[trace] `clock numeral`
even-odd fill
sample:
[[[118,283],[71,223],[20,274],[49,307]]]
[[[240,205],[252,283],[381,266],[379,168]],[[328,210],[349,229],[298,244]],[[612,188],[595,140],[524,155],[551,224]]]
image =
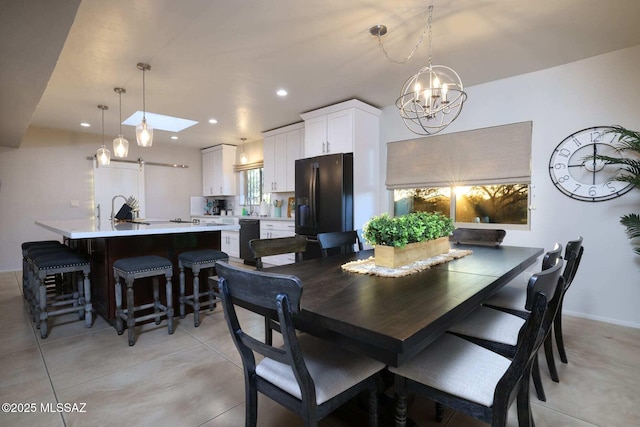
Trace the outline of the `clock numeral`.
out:
[[[603,135],[603,132],[601,131],[594,131],[590,133],[591,141],[594,142],[599,142],[601,139]]]
[[[612,181],[609,181],[605,183],[606,188],[610,190],[611,193],[615,193],[617,190],[617,189],[612,183]]]
[[[558,155],[564,157],[565,157],[569,158],[572,152],[569,150],[565,148],[563,148],[558,151]]]
[[[578,139],[575,137],[572,138],[572,139],[574,143],[575,143],[577,147],[581,147],[582,146],[582,142]]]
[[[555,162],[554,167],[556,170],[561,169],[566,169],[566,164],[562,163],[556,163]]]
[[[594,197],[598,194],[596,186],[591,186],[593,187],[590,187],[588,192],[589,196]]]
[[[570,178],[570,176],[569,175],[566,175],[558,177],[558,181],[559,183],[563,183],[569,180]]]
[[[577,184],[577,183],[575,184],[576,186],[574,190],[574,194],[575,193],[581,188],[581,184]]]

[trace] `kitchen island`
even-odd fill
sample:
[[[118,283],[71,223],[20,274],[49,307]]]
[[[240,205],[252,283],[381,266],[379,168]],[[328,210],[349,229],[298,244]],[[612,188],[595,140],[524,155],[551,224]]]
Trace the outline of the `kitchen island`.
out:
[[[167,220],[138,220],[134,222],[113,222],[109,220],[86,220],[36,220],[36,224],[62,237],[71,246],[90,257],[91,261],[92,302],[95,311],[113,324],[115,320],[115,295],[112,265],[115,260],[128,257],[148,255],[159,255],[173,261],[173,305],[178,308],[179,286],[179,274],[177,258],[181,252],[198,249],[220,249],[221,245],[220,232],[224,230],[239,230],[239,226],[220,222],[201,224],[188,221],[182,222]],[[135,300],[141,304],[152,301],[151,279],[140,279],[135,286]],[[186,279],[187,293],[192,292],[192,278],[188,269]]]

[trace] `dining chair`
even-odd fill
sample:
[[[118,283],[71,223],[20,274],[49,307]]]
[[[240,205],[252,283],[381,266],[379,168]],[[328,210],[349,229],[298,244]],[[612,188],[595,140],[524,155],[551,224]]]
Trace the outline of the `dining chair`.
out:
[[[566,246],[564,255],[565,267],[563,272],[564,286],[558,310],[554,319],[553,334],[555,338],[560,358],[563,363],[568,362],[564,345],[562,331],[562,310],[565,294],[572,283],[580,263],[584,251],[583,238],[579,237],[578,239],[569,241]],[[492,297],[483,303],[483,305],[519,316],[525,319],[529,314],[529,309],[531,298],[530,292],[517,287],[512,287],[508,286],[503,288]],[[545,353],[547,360],[547,364],[551,363],[550,370],[552,378],[555,382],[559,381],[553,358],[551,335],[545,343]],[[543,270],[545,267],[545,260],[543,260]]]
[[[359,251],[363,251],[363,245],[356,230],[352,230],[348,231],[330,232],[316,234],[320,245],[323,257],[329,256],[331,253],[340,254],[348,254],[354,252],[354,245],[357,245]]]
[[[463,228],[455,228],[449,240],[457,244],[464,243],[474,244],[493,245],[496,247],[500,246],[503,240],[506,235],[506,231],[502,229],[485,229]]]
[[[290,237],[263,239],[250,239],[249,246],[255,260],[256,269],[261,271],[264,267],[262,257],[294,253],[297,262],[302,261],[302,254],[307,250],[307,238],[301,235]],[[277,322],[268,316],[265,316],[265,342],[272,345],[272,332],[274,329],[279,331],[279,327]]]
[[[404,426],[406,422],[407,395],[411,392],[421,394],[441,405],[445,405],[496,427],[506,426],[508,410],[512,403],[517,400],[519,427],[534,426],[529,397],[529,383],[536,354],[551,326],[554,311],[559,301],[559,290],[562,285],[560,273],[562,260],[558,260],[555,266],[535,274],[529,280],[535,290],[531,314],[521,328],[514,350],[509,358],[453,334],[445,333],[407,362],[397,367],[388,367],[389,371],[395,374],[394,385],[396,396],[396,426]]]
[[[305,426],[317,426],[319,421],[337,408],[363,391],[369,391],[369,426],[378,426],[377,403],[377,385],[379,381],[379,372],[386,367],[383,363],[351,352],[308,334],[297,335],[291,318],[300,312],[300,301],[304,286],[297,277],[235,267],[220,261],[216,266],[219,279],[219,290],[226,319],[233,341],[241,356],[245,380],[245,397],[246,405],[245,426],[255,426],[257,422],[258,406],[257,391],[262,393],[303,418]],[[242,328],[235,310],[236,304],[261,315],[266,311],[276,312],[285,344],[276,348],[253,337]],[[254,352],[265,357],[257,364]]]
[[[450,327],[448,331],[507,357],[513,357],[516,349],[520,332],[530,314],[525,317],[518,316],[482,305],[478,307],[467,316]],[[554,249],[545,254],[542,272],[563,264],[562,257],[562,245],[556,244]],[[546,398],[540,375],[539,364],[536,356],[532,369],[533,380],[538,399],[546,402]],[[533,298],[536,292],[535,283],[529,280],[527,287],[527,293],[531,296],[526,303],[529,311],[533,303]],[[557,295],[558,303],[552,306],[554,317],[561,297],[561,291]],[[549,333],[545,338],[545,347],[552,341]],[[555,367],[551,357],[551,366]],[[553,328],[549,326],[549,331]]]

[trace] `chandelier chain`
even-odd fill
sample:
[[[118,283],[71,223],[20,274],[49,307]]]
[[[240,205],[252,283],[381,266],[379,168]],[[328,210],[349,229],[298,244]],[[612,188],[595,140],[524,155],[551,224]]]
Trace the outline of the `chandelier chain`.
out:
[[[431,11],[434,6],[429,6],[429,11],[428,26],[424,28],[423,32],[415,45],[411,51],[408,56],[401,60],[397,60],[390,57],[383,44],[380,32],[377,33],[378,45],[381,50],[389,61],[400,65],[404,64],[412,58],[417,49],[422,43],[424,39],[425,34],[429,31],[429,56],[430,58],[431,47],[430,49],[431,41],[431,29],[430,31],[431,23]]]

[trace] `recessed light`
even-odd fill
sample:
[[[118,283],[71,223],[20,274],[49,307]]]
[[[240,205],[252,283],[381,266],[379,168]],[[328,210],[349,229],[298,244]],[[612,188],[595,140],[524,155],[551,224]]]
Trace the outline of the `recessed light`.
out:
[[[91,126],[90,123],[84,122],[80,123],[80,126],[85,127],[89,127]]]
[[[283,89],[280,89],[276,92],[278,96],[283,97],[287,95],[288,93],[287,91]]]
[[[217,124],[218,122],[219,121],[213,118],[211,119],[209,119],[209,123],[212,124]]]
[[[178,136],[174,136],[176,135],[169,137],[173,140],[178,140]]]

